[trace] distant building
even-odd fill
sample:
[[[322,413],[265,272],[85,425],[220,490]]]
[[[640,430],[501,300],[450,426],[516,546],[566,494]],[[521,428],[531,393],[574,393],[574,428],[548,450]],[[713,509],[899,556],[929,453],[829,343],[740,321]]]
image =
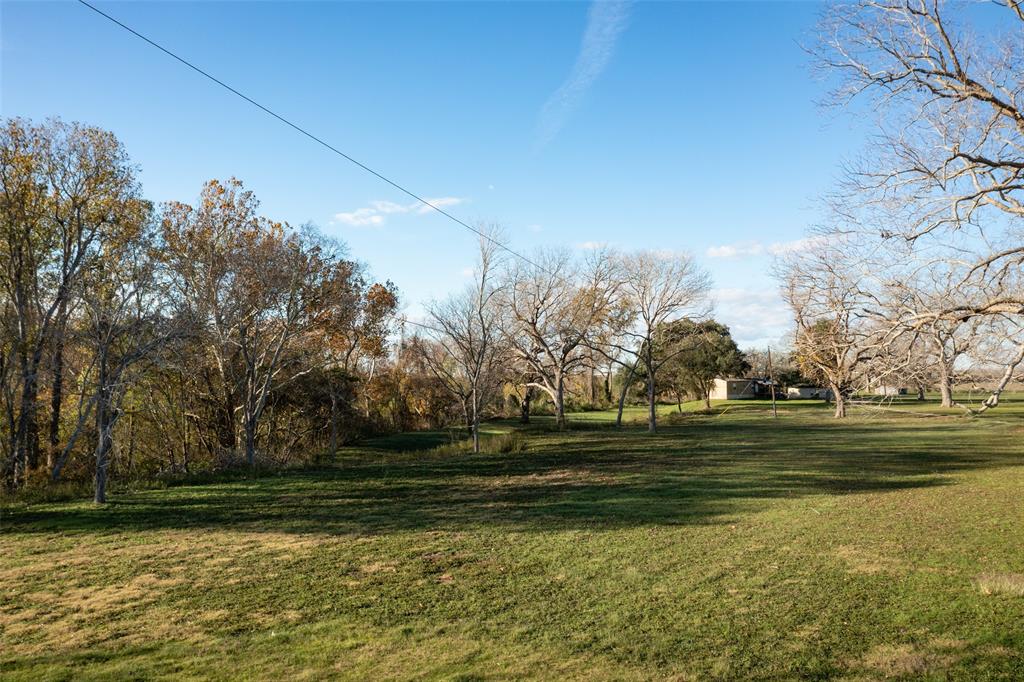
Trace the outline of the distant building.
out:
[[[762,387],[762,382],[756,379],[730,378],[716,378],[710,395],[710,399],[726,400],[753,399],[763,397],[765,390],[771,390],[766,386]]]
[[[831,391],[825,388],[816,386],[789,386],[786,390],[785,397],[788,399],[798,400],[805,399],[818,399],[827,400],[831,399]]]
[[[902,387],[885,385],[878,385],[873,390],[873,394],[880,396],[894,397],[908,394],[908,390],[906,387]]]

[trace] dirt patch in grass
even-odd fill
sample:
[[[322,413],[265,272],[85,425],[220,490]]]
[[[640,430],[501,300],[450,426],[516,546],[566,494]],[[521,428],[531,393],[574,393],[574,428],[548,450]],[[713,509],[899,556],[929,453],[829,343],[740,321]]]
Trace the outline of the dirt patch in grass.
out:
[[[985,595],[999,595],[1024,596],[1024,575],[1015,573],[1003,573],[1001,574],[983,574],[976,577],[974,581],[975,585],[980,592]]]
[[[875,574],[885,572],[894,572],[904,567],[898,560],[855,546],[846,545],[838,548],[835,554],[847,564],[851,573],[866,574]]]
[[[367,574],[386,573],[393,573],[397,572],[397,566],[392,562],[384,562],[376,561],[360,566],[360,571]]]
[[[547,489],[561,487],[568,487],[586,485],[597,485],[613,483],[617,480],[615,476],[601,473],[588,469],[570,469],[566,468],[528,474],[497,477],[489,482],[489,487],[503,489],[510,492],[518,489],[543,487]]]
[[[919,649],[911,645],[879,645],[870,650],[865,656],[855,662],[854,667],[884,678],[892,678],[916,676],[948,668],[957,659],[951,654]]]

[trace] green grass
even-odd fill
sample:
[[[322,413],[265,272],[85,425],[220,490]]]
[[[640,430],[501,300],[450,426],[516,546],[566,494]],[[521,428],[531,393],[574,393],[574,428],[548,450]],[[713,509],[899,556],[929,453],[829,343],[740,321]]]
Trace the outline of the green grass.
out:
[[[621,431],[583,421],[614,418],[602,413],[571,415],[575,428],[560,434],[541,418],[524,431],[527,451],[504,454],[441,454],[431,448],[451,442],[447,433],[410,434],[367,442],[321,470],[120,494],[103,509],[86,502],[8,505],[0,522],[0,672],[6,679],[243,678],[284,679],[630,679],[845,678],[1023,679],[1024,675],[1024,500],[1024,401],[1018,397],[979,419],[902,399],[889,411],[857,407],[848,422],[834,422],[820,403],[781,403],[779,420],[772,420],[764,402],[718,404],[711,415],[684,414],[650,436],[636,423]],[[490,425],[496,444],[512,423]]]

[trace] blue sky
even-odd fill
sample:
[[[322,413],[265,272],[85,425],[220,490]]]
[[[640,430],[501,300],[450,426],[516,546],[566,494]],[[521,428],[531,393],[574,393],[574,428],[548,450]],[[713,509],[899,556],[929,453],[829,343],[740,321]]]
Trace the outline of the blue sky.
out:
[[[821,6],[811,3],[589,3],[96,2],[103,9],[362,161],[465,219],[504,223],[513,248],[527,253],[543,244],[582,249],[594,244],[692,252],[715,277],[719,316],[743,345],[776,343],[789,323],[769,272],[773,254],[791,247],[822,217],[816,198],[833,186],[841,161],[860,150],[864,133],[854,116],[838,116],[817,106],[826,86],[814,80],[804,51]],[[423,302],[461,286],[474,255],[473,235],[441,217],[417,210],[401,195],[74,2],[3,2],[2,7],[2,115],[85,121],[115,131],[141,169],[145,191],[152,200],[193,200],[206,179],[238,176],[256,193],[267,216],[297,224],[310,220],[347,243],[353,256],[368,263],[377,278],[395,280],[413,317]]]

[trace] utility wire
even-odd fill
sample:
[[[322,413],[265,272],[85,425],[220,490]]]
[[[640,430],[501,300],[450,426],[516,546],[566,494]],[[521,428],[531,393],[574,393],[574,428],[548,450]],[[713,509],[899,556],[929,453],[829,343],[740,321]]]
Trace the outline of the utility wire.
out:
[[[327,149],[417,201],[488,241],[512,255],[539,269],[552,274],[549,270],[474,227],[340,150],[322,139],[263,105],[177,54],[166,48],[117,19],[99,9],[85,0],[78,0],[79,3],[208,79]]]
[[[408,324],[432,331],[436,333],[444,334],[444,331],[432,326],[414,321],[405,316],[391,315],[392,318],[402,324]]]

